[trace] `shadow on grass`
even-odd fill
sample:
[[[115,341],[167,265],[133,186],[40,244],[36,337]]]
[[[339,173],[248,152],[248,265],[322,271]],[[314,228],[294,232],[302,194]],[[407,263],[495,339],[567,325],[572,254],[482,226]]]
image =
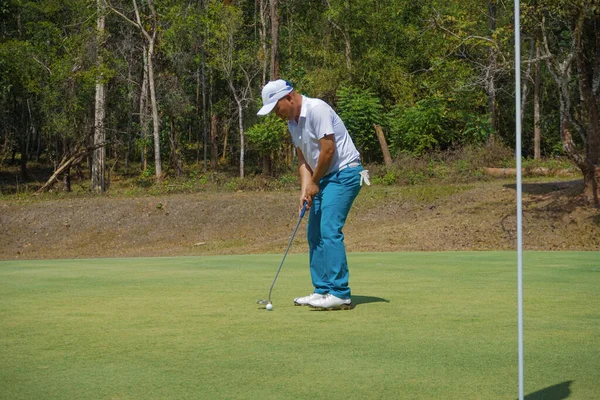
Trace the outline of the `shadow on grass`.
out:
[[[566,399],[570,396],[571,392],[570,387],[573,381],[565,381],[565,382],[542,389],[533,393],[529,394],[524,397],[525,400],[561,400]]]
[[[583,190],[583,179],[577,179],[579,180],[554,182],[536,183],[522,183],[522,192],[534,195],[546,195],[551,193],[558,194],[558,192],[563,192],[559,195],[571,195]],[[516,184],[504,184],[504,188],[516,190]]]
[[[368,296],[352,295],[352,304],[350,307],[340,308],[327,309],[323,308],[312,308],[311,306],[311,311],[338,311],[352,309],[359,305],[371,303],[382,302],[389,303],[389,300],[378,297]]]
[[[356,306],[358,305],[371,303],[382,302],[388,303],[391,301],[379,297],[367,296],[353,295],[352,298],[352,303]]]

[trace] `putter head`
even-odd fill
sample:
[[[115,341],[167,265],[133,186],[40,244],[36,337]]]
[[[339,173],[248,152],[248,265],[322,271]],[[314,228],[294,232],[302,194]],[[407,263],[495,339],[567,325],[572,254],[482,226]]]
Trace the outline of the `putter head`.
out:
[[[267,300],[261,299],[263,300],[259,300],[258,299],[257,304],[266,304],[264,305],[271,303],[269,302],[271,301]]]

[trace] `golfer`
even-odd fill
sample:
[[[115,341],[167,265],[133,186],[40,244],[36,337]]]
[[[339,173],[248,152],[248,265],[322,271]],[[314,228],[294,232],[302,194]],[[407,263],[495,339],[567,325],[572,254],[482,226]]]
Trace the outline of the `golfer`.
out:
[[[283,80],[269,81],[262,90],[263,107],[259,110],[258,115],[265,115],[273,111],[279,117],[287,121],[289,130],[297,150],[301,183],[301,193],[299,201],[299,210],[306,203],[310,211],[307,232],[312,283],[314,287],[313,293],[307,296],[294,299],[295,305],[308,305],[314,308],[325,309],[352,309],[348,267],[342,230],[354,200],[359,192],[363,181],[369,184],[367,171],[364,171],[360,161],[360,156],[342,120],[330,106],[320,99],[310,98],[297,93],[289,82]]]

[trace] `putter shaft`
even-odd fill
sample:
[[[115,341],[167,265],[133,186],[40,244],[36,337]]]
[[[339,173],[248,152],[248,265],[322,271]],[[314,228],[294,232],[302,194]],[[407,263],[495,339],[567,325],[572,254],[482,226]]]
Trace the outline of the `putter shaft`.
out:
[[[307,205],[306,201],[304,203],[298,221],[292,234],[286,249],[282,260],[277,271],[270,288],[268,297],[267,304],[271,302],[271,294],[274,286],[282,267],[286,257],[302,219],[306,211]],[[258,302],[262,302],[262,300]]]

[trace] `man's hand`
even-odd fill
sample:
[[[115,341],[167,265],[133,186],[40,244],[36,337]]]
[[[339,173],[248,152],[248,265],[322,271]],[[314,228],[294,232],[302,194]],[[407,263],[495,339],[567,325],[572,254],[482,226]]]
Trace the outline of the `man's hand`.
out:
[[[302,187],[299,206],[299,214],[305,202],[307,203],[307,210],[311,208],[314,196],[318,194],[320,190],[319,183],[321,179],[327,171],[332,161],[336,150],[334,136],[332,133],[319,140],[320,152],[316,169],[313,171],[307,163],[301,150],[297,148],[299,164],[299,174],[301,179]]]
[[[320,191],[320,187],[311,180],[309,180],[303,186],[300,198],[299,213],[300,213],[302,209],[305,202],[307,203],[307,211],[311,208],[314,196]]]

